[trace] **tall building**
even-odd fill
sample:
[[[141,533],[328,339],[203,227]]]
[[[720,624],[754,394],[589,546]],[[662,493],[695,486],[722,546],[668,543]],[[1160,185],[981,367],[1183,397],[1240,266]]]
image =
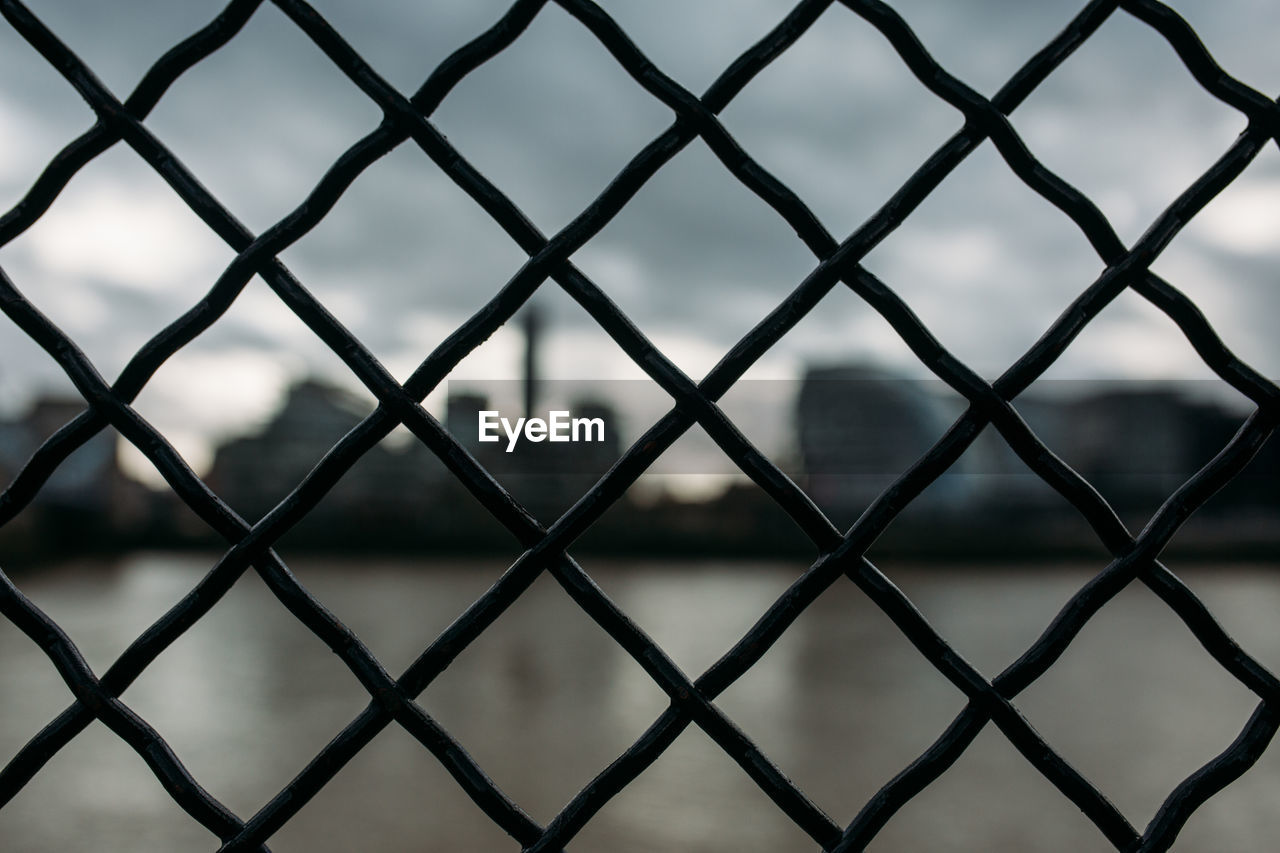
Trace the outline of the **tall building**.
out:
[[[612,407],[601,400],[584,398],[546,403],[548,387],[540,372],[539,355],[543,321],[533,306],[526,307],[521,324],[525,339],[520,395],[522,406],[519,412],[501,409],[483,393],[468,391],[449,395],[444,424],[453,437],[528,510],[548,524],[582,495],[621,455],[617,418]],[[601,423],[604,429],[589,441],[568,442],[519,440],[510,451],[505,432],[494,442],[479,442],[479,412],[491,409],[514,425],[519,417],[548,419],[549,413],[544,404],[569,412],[571,417]]]
[[[907,379],[867,365],[851,364],[808,368],[803,378],[796,409],[796,430],[807,490],[819,506],[845,521],[862,513],[881,492],[916,462],[945,431],[958,412],[949,412],[944,402],[930,392],[929,383]],[[919,509],[944,510],[955,508],[969,493],[965,481],[943,477],[913,504]]]
[[[541,316],[535,306],[526,305],[523,315],[522,324],[525,340],[523,387],[524,413],[525,417],[534,417],[537,411],[539,388],[538,363],[542,321]]]
[[[439,458],[414,436],[402,442],[385,440],[362,455],[297,526],[296,536],[311,543],[343,542],[422,547],[436,543],[471,544],[487,537],[502,541],[494,521]],[[372,405],[326,383],[310,378],[291,387],[277,414],[255,434],[231,439],[218,448],[206,482],[235,510],[253,523],[281,502],[359,421],[372,410]],[[575,418],[599,419],[606,427],[595,442],[520,441],[512,452],[507,452],[508,441],[479,442],[479,414],[491,405],[483,393],[461,392],[449,395],[443,425],[459,444],[538,518],[548,524],[593,484],[620,454],[615,417],[607,404],[582,400],[569,404]],[[536,318],[525,321],[524,405],[539,405],[537,356],[539,324]],[[505,411],[500,414],[513,422],[529,414]]]
[[[42,536],[55,538],[65,546],[81,535],[87,538],[77,546],[93,547],[106,540],[133,533],[145,523],[150,508],[144,488],[124,474],[118,463],[118,435],[109,425],[68,456],[41,487],[30,507],[19,516],[18,526],[39,527]],[[46,396],[36,399],[24,414],[15,420],[0,423],[0,488],[6,487],[43,443],[59,429],[86,409],[83,399]]]
[[[372,411],[373,405],[322,381],[310,378],[291,387],[279,411],[258,433],[229,440],[218,448],[206,481],[231,507],[254,522],[284,499],[346,434]],[[371,535],[414,538],[425,513],[440,498],[437,487],[445,474],[439,461],[415,440],[396,446],[384,440],[364,453],[344,474],[303,522],[302,529],[313,538],[358,540]]]

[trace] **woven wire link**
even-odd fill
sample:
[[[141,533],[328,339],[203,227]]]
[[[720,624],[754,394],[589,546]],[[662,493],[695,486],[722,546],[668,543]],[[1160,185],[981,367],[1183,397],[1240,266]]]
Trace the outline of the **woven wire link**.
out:
[[[795,193],[752,158],[716,118],[762,69],[793,45],[835,2],[804,0],[697,97],[658,69],[608,14],[589,0],[557,0],[644,90],[673,111],[673,124],[636,154],[600,195],[559,232],[548,237],[434,128],[429,117],[462,79],[517,41],[548,0],[517,0],[494,25],[446,59],[416,92],[407,97],[384,80],[303,0],[275,0],[275,4],[384,115],[380,124],[342,154],[298,207],[260,235],[244,227],[141,122],[182,74],[236,37],[262,0],[233,0],[208,25],[163,55],[123,103],[19,1],[0,0],[0,12],[95,110],[96,124],[58,153],[20,203],[0,217],[0,247],[40,219],[78,170],[123,141],[237,254],[205,296],[136,352],[114,383],[105,382],[85,355],[0,271],[0,309],[57,361],[89,406],[42,444],[0,497],[0,527],[17,518],[68,455],[109,424],[147,457],[179,496],[230,547],[201,581],[97,677],[66,634],[0,571],[0,611],[44,650],[76,698],[0,771],[0,807],[96,718],[140,754],[178,805],[220,839],[222,851],[258,850],[382,730],[395,721],[436,757],[475,803],[526,851],[558,850],[693,723],[709,735],[804,832],[826,851],[862,850],[896,811],[947,770],[990,722],[1120,850],[1165,850],[1197,807],[1256,763],[1280,725],[1280,681],[1227,635],[1198,598],[1158,558],[1184,521],[1255,456],[1280,418],[1280,389],[1233,354],[1191,300],[1149,268],[1187,222],[1238,176],[1280,129],[1277,101],[1228,76],[1177,13],[1155,0],[1092,1],[988,100],[940,67],[895,10],[877,0],[843,0],[839,3],[880,31],[923,87],[962,113],[966,122],[857,231],[839,242]],[[695,422],[794,520],[818,549],[815,561],[720,660],[692,680],[597,586],[568,549]],[[672,700],[669,708],[544,827],[499,789],[456,739],[418,705],[415,699],[545,571],[625,650]],[[521,557],[397,677],[295,578],[272,547],[326,495],[360,457],[400,424],[408,428],[522,545]],[[968,663],[864,554],[903,509],[957,460],[989,424],[1030,468],[1072,504],[1114,559],[1077,592],[1023,656],[989,682]],[[162,738],[118,697],[161,653],[212,609],[251,566],[290,613],[338,655],[369,694],[370,702],[284,789],[247,819],[236,816],[201,787]],[[883,786],[844,827],[818,808],[713,701],[754,665],[811,603],[844,577],[877,605],[934,667],[969,699],[964,709],[928,749]],[[568,293],[673,400],[673,408],[645,432],[599,482],[549,527],[531,516],[420,404],[466,355],[509,319],[548,279]],[[727,418],[716,402],[769,349],[841,283],[884,317],[923,364],[969,402],[948,431],[843,532]],[[1011,701],[1052,666],[1092,616],[1135,579],[1148,587],[1184,622],[1214,659],[1260,700],[1234,743],[1174,788],[1142,832],[1034,730]],[[375,410],[338,442],[284,500],[251,526],[210,490],[131,404],[164,361],[202,334],[227,311],[255,273],[338,356],[379,401]],[[279,261],[277,256],[319,223],[368,165],[411,140],[529,255],[522,268],[401,383]],[[696,137],[704,141],[727,170],[780,216],[815,256],[815,267],[774,310],[743,337],[699,383],[687,377],[570,259],[618,214],[650,178]],[[1142,532],[1133,535],[1097,491],[1049,449],[1021,419],[1014,401],[1124,289],[1132,289],[1170,317],[1211,370],[1257,405],[1255,411],[1219,454],[1173,493]],[[861,266],[861,260],[907,219],[966,157],[987,139],[1022,182],[1071,218],[1106,267],[1025,354],[990,384],[944,348],[892,288]],[[1249,119],[1247,130],[1128,247],[1089,199],[1038,161],[1007,118],[1074,51],[1120,10],[1163,35],[1202,88]]]

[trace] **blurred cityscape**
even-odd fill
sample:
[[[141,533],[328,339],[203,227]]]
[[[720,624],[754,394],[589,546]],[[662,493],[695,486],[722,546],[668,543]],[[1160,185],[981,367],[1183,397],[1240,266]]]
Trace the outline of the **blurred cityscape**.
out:
[[[1201,393],[1204,383],[1057,382],[1051,394],[1032,390],[1016,399],[1016,410],[1041,439],[1099,491],[1136,533],[1172,492],[1224,446],[1243,421],[1243,414]],[[844,529],[939,439],[964,409],[939,383],[908,380],[867,364],[810,366],[794,393],[779,396],[794,435],[781,467]],[[878,551],[949,560],[1100,553],[1101,546],[1079,513],[1026,467],[992,426],[987,428],[961,459],[909,504],[874,546]],[[433,453],[417,440],[383,441],[360,458],[316,507],[281,539],[282,548],[370,552],[503,552],[519,546]],[[0,544],[11,559],[142,548],[209,548],[223,544],[171,491],[153,489],[129,477],[119,465],[115,433],[107,429],[69,456],[23,511],[0,530]],[[757,486],[741,477],[713,497],[695,500],[670,493],[625,496],[575,545],[575,551],[697,555],[800,554],[812,549],[792,520]],[[313,377],[292,385],[275,415],[259,430],[218,445],[206,482],[233,510],[254,523],[288,494],[335,444],[370,412],[367,401]],[[572,415],[604,423],[603,441],[580,442],[479,440],[478,419],[495,404],[482,393],[464,390],[448,396],[444,425],[460,444],[544,524],[550,524],[590,488],[625,451],[614,402],[602,397],[573,400]],[[1280,451],[1274,441],[1181,532],[1175,547],[1205,556],[1240,559],[1273,557],[1280,542]],[[41,398],[17,419],[0,424],[0,483],[8,485],[44,440],[85,407],[80,400]],[[527,314],[522,415],[541,413],[537,317]]]

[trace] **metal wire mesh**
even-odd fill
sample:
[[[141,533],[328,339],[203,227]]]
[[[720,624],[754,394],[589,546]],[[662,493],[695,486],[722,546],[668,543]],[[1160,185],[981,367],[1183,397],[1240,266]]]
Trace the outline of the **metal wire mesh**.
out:
[[[0,219],[0,246],[39,220],[76,172],[122,140],[237,254],[206,295],[138,351],[114,383],[105,382],[88,358],[0,270],[0,309],[60,364],[89,406],[42,445],[0,497],[0,527],[18,517],[71,452],[109,425],[147,456],[183,501],[230,546],[213,569],[98,677],[63,630],[0,573],[0,611],[42,649],[77,698],[0,771],[0,805],[7,802],[92,721],[99,720],[140,755],[178,805],[220,839],[220,851],[260,850],[356,754],[393,721],[419,740],[488,816],[527,851],[558,850],[692,724],[709,736],[824,851],[861,850],[911,798],[946,771],[990,723],[1120,850],[1167,850],[1193,810],[1249,769],[1280,727],[1280,681],[1227,635],[1192,591],[1160,562],[1160,554],[1188,517],[1245,466],[1273,432],[1280,409],[1280,389],[1232,354],[1192,301],[1149,268],[1183,226],[1240,174],[1280,128],[1278,103],[1226,74],[1179,15],[1155,0],[1093,0],[989,100],[940,67],[893,8],[875,0],[842,0],[842,5],[880,31],[922,85],[965,116],[964,128],[943,144],[866,223],[843,241],[831,236],[801,199],[750,156],[716,118],[762,69],[794,44],[834,2],[804,0],[697,97],[654,66],[610,16],[589,0],[556,0],[642,88],[673,112],[675,122],[634,156],[600,195],[556,235],[545,236],[431,124],[430,116],[461,80],[516,41],[547,0],[518,0],[491,28],[449,56],[411,97],[392,88],[306,1],[273,1],[383,113],[382,123],[344,153],[297,208],[260,235],[247,230],[142,122],[181,75],[234,38],[262,2],[232,0],[212,22],[159,58],[127,100],[118,101],[83,62],[17,0],[0,0],[4,17],[93,108],[98,122],[57,154],[25,197]],[[692,680],[604,593],[568,552],[576,540],[695,422],[805,531],[820,556],[716,664]],[[545,571],[670,696],[670,707],[544,827],[496,787],[460,744],[414,700]],[[519,559],[397,678],[389,674],[366,646],[300,584],[272,548],[370,448],[403,423],[525,548]],[[1077,593],[1020,659],[990,681],[979,675],[865,555],[872,541],[989,426],[1085,519],[1114,559]],[[284,789],[247,819],[234,814],[203,789],[157,732],[119,697],[162,652],[207,613],[251,566],[296,618],[335,652],[369,693],[369,704]],[[844,826],[822,811],[715,704],[716,698],[760,660],[808,606],[844,577],[880,608],[939,673],[969,697],[966,707],[926,751],[889,781]],[[577,302],[675,402],[592,489],[549,527],[531,516],[420,404],[465,355],[508,320],[549,278]],[[969,401],[964,415],[845,532],[838,530],[800,488],[748,441],[716,404],[750,366],[841,283],[885,317],[923,364]],[[256,273],[377,398],[378,404],[270,513],[251,526],[213,493],[131,404],[164,361],[203,333],[226,312]],[[1258,697],[1258,708],[1224,752],[1176,785],[1146,828],[1140,830],[1030,726],[1013,700],[1055,663],[1090,619],[1134,580],[1146,585],[1185,623],[1217,662]],[[370,163],[410,139],[527,252],[528,262],[401,383],[278,261],[278,255],[317,224]],[[786,221],[817,259],[812,271],[697,384],[676,367],[571,260],[678,151],[699,136],[731,174]],[[1216,457],[1170,495],[1143,531],[1133,536],[1105,500],[1026,426],[1014,401],[1123,290],[1130,288],[1173,319],[1204,362],[1257,408]],[[988,139],[1021,181],[1073,220],[1106,266],[1041,338],[991,384],[947,351],[890,287],[859,265],[971,152]],[[1119,9],[1161,34],[1206,92],[1248,117],[1248,129],[1131,244],[1127,247],[1091,200],[1039,162],[1006,118]]]

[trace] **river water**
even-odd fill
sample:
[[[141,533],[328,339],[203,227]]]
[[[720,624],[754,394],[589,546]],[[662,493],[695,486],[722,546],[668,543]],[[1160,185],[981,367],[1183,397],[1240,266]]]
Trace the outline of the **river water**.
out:
[[[668,701],[645,673],[548,578],[541,579],[420,697],[423,707],[461,741],[483,769],[537,821],[544,823],[660,716]],[[828,815],[845,825],[880,786],[933,742],[965,704],[962,697],[850,583],[842,580],[798,620],[764,659],[716,702]],[[214,610],[161,656],[122,698],[160,732],[203,786],[241,817],[251,816],[367,705],[367,696],[339,660],[290,616],[251,573]],[[1151,593],[1136,585],[1102,610],[1054,667],[1015,701],[1037,730],[1141,829],[1173,786],[1235,739],[1257,699],[1215,665],[1183,625]],[[302,853],[519,850],[465,796],[430,754],[393,724],[269,842],[273,850]],[[135,753],[96,723],[58,754],[0,813],[0,849],[29,852],[216,851],[217,840],[175,806]],[[810,851],[817,848],[707,736],[691,726],[662,757],[602,810],[569,848],[588,851]],[[1099,832],[990,725],[953,768],[894,816],[869,849],[885,851],[1082,851],[1111,849]],[[781,563],[586,561],[583,567],[692,677],[705,671],[806,567]],[[400,671],[505,568],[492,561],[419,562],[352,559],[290,563],[300,580],[354,630],[394,674]],[[991,678],[1018,656],[1097,567],[1079,564],[987,569],[881,565],[965,658]],[[138,554],[112,563],[73,563],[15,579],[24,592],[66,629],[98,674],[208,568],[211,557]],[[1192,817],[1175,850],[1269,851],[1280,834],[1280,747]],[[1280,575],[1267,566],[1193,566],[1179,572],[1242,645],[1273,671],[1280,671]],[[5,761],[70,702],[69,692],[37,647],[8,622],[0,622],[0,760]]]

